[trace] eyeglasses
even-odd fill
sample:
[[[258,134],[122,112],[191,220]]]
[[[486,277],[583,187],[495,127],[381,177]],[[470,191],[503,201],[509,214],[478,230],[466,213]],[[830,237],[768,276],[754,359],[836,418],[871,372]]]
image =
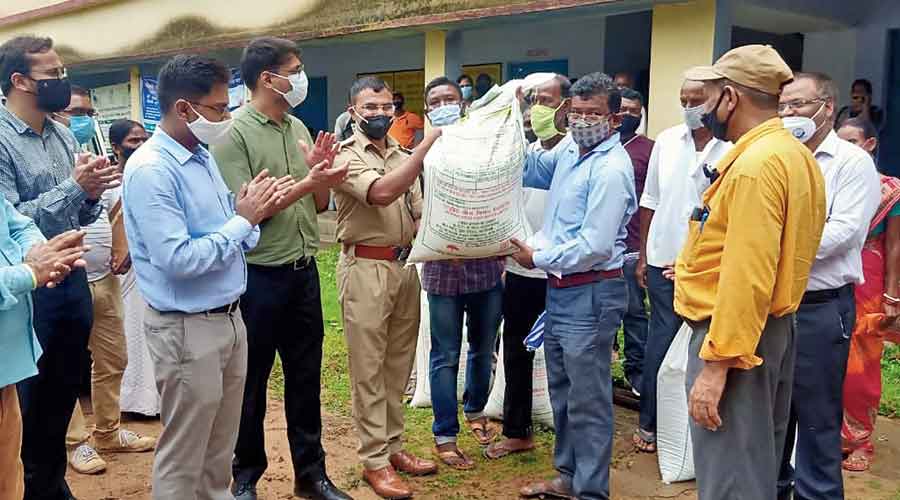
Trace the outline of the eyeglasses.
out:
[[[779,103],[777,108],[779,112],[783,112],[789,109],[796,109],[817,103],[823,102],[826,100],[822,98],[816,98],[814,99],[805,100],[801,99],[797,99],[789,101]]]
[[[585,123],[589,125],[594,125],[608,119],[608,115],[603,115],[592,113],[585,113],[569,112],[566,116],[568,121],[571,123],[577,122],[581,122]]]
[[[42,76],[47,76],[53,79],[63,79],[68,77],[67,73],[67,69],[64,67],[59,67],[57,68],[48,69],[42,70],[38,70],[36,73]],[[32,76],[28,76],[34,80],[39,80],[39,78],[35,78]]]
[[[430,102],[427,107],[429,111],[442,107],[449,105],[459,105],[460,101],[454,98],[455,99],[451,99],[435,101]]]
[[[95,117],[97,114],[96,110],[91,108],[73,108],[62,111],[62,113],[71,116],[82,116]]]
[[[207,105],[202,103],[191,101],[187,101],[194,105],[203,107],[211,110],[215,112],[220,116],[226,115],[229,111],[227,105],[221,106],[215,106]]]
[[[366,115],[371,116],[376,114],[380,111],[386,114],[393,114],[396,107],[394,103],[386,104],[376,104],[370,103],[358,107],[358,110],[362,110],[363,114]]]

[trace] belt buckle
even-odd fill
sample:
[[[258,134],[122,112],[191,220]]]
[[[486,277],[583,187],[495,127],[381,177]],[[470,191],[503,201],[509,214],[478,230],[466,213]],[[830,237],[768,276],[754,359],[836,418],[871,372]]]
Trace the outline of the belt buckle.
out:
[[[395,260],[401,261],[405,261],[409,256],[411,252],[411,247],[394,247],[393,251]]]

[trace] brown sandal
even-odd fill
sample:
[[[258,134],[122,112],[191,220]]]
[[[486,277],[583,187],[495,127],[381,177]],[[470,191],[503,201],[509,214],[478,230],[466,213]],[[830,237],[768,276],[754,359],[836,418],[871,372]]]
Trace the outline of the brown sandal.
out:
[[[475,462],[468,457],[456,446],[452,449],[448,449],[441,451],[438,446],[435,446],[434,452],[439,460],[443,463],[455,469],[464,471],[473,469],[475,466]]]
[[[502,441],[493,443],[483,449],[483,454],[485,458],[493,460],[499,459],[512,454],[525,452],[533,450],[535,446],[533,442],[528,446],[523,448],[513,448],[508,445],[509,440],[504,440]]]
[[[852,472],[864,472],[870,468],[872,459],[869,455],[861,451],[857,451],[850,454],[847,458],[842,461],[842,469]]]
[[[635,430],[632,439],[632,443],[636,451],[643,453],[655,453],[657,450],[655,435],[639,428]]]
[[[476,440],[481,445],[488,445],[497,437],[497,430],[490,428],[487,417],[481,417],[479,418],[467,421],[467,424]]]

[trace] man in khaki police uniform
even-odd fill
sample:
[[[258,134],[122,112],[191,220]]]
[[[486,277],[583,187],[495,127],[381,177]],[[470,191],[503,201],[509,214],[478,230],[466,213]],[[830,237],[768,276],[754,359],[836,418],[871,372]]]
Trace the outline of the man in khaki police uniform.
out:
[[[422,196],[418,180],[425,154],[440,133],[439,129],[430,133],[414,153],[400,147],[396,140],[387,136],[394,110],[391,89],[380,79],[368,77],[356,81],[351,88],[349,111],[355,124],[354,135],[343,143],[337,162],[349,164],[349,178],[334,190],[338,210],[337,235],[342,247],[337,277],[349,355],[349,363],[353,393],[353,414],[360,440],[358,455],[364,466],[364,478],[380,496],[387,498],[408,498],[412,496],[411,488],[397,475],[396,470],[412,475],[432,474],[438,470],[435,463],[417,458],[402,449],[404,421],[403,394],[414,360],[420,308],[420,284],[415,268],[405,263],[422,211]]]

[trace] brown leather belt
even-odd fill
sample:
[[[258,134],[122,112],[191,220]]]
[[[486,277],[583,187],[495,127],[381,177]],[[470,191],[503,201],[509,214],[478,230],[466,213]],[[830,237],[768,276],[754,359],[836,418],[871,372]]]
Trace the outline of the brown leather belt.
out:
[[[549,274],[548,284],[552,288],[565,288],[579,286],[596,282],[601,280],[618,278],[624,276],[621,268],[608,271],[590,271],[565,275],[561,279]]]
[[[344,251],[347,253],[352,246],[354,255],[359,258],[377,260],[398,261],[402,261],[406,260],[410,253],[411,247],[387,246],[376,246],[356,244],[357,245],[350,245],[344,244]]]

